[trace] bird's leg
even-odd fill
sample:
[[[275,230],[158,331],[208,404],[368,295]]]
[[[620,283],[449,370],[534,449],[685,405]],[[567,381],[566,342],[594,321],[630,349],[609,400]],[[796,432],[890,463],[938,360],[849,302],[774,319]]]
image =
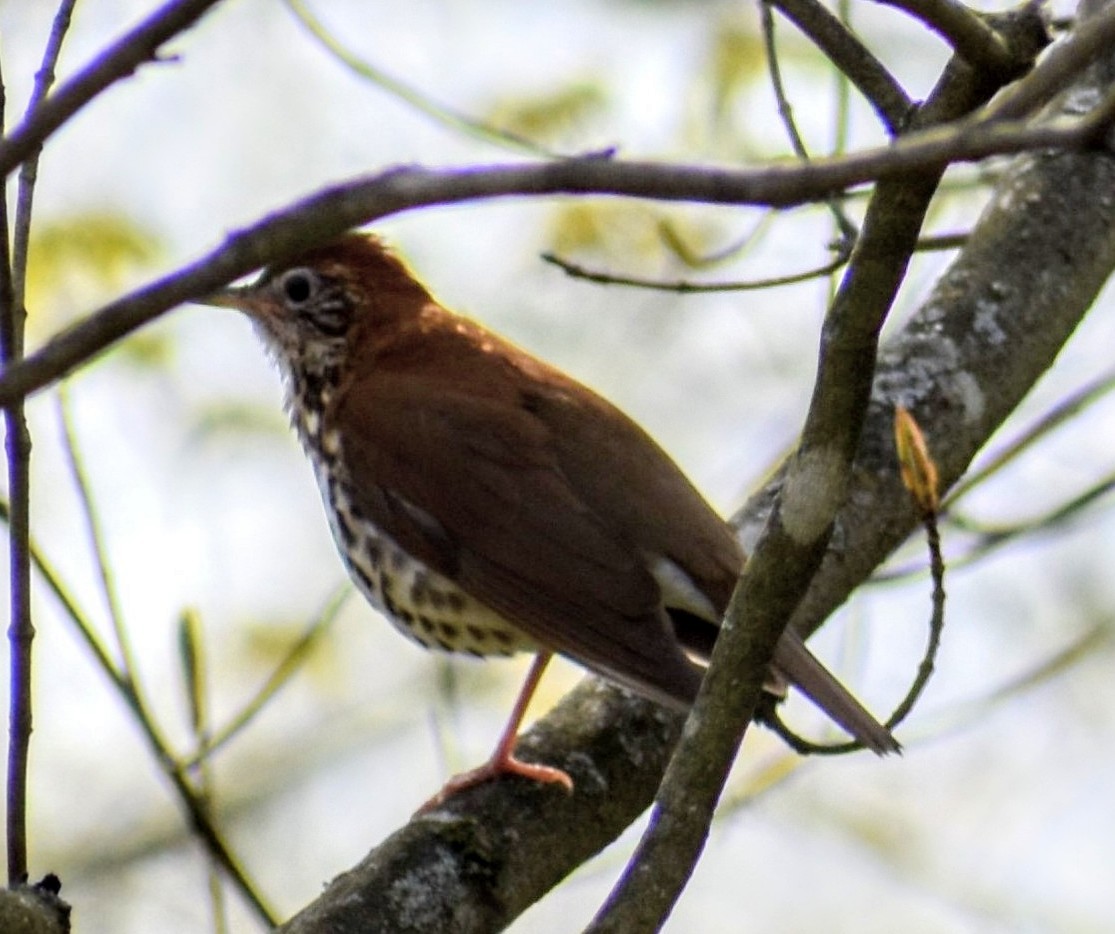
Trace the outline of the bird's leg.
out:
[[[568,793],[573,791],[573,781],[567,773],[554,767],[524,762],[514,757],[513,750],[523,718],[552,654],[540,651],[533,662],[494,752],[484,765],[452,777],[439,792],[422,805],[417,813],[424,813],[438,807],[454,794],[503,775],[517,775],[534,781],[561,785]]]

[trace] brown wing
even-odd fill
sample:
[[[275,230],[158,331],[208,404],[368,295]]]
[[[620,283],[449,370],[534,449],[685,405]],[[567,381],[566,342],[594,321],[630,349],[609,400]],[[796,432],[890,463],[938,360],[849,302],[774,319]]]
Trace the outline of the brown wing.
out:
[[[736,539],[662,450],[622,413],[551,368],[454,318],[442,335],[422,334],[427,351],[437,339],[455,344],[451,374],[428,361],[445,360],[443,345],[436,354],[402,352],[402,367],[389,353],[341,394],[334,416],[345,422],[344,461],[357,481],[360,506],[399,544],[514,623],[542,645],[659,698],[690,703],[699,685],[702,671],[682,652],[677,636],[700,655],[710,651],[717,620],[675,613],[681,632],[676,634],[666,611],[678,594],[663,594],[647,563],[655,556],[667,557],[711,603],[716,617],[723,611],[744,558]],[[785,634],[776,651],[776,666],[841,724],[878,753],[898,749],[892,738],[808,651],[794,633]]]
[[[358,487],[359,505],[404,548],[427,561],[543,645],[629,684],[683,701],[692,700],[701,676],[681,651],[663,606],[660,588],[646,566],[646,546],[633,532],[636,503],[646,492],[614,475],[623,468],[595,438],[577,439],[575,415],[552,425],[545,412],[567,396],[567,386],[542,379],[552,371],[535,368],[526,385],[512,358],[493,359],[491,341],[470,380],[460,378],[465,362],[449,376],[412,358],[396,370],[386,359],[344,390],[334,416],[345,423],[344,460]],[[607,491],[619,503],[602,504],[600,488],[568,473],[579,461],[562,455],[581,440],[594,448],[577,457],[614,478]],[[464,357],[482,352],[466,342],[459,350]],[[652,444],[646,456],[665,458]]]
[[[713,510],[664,451],[640,427],[597,395],[571,395],[556,387],[549,387],[530,401],[532,411],[550,429],[559,465],[566,476],[576,478],[580,497],[645,554],[669,559],[693,584],[714,607],[713,620],[719,622],[745,560],[741,547],[726,523]]]

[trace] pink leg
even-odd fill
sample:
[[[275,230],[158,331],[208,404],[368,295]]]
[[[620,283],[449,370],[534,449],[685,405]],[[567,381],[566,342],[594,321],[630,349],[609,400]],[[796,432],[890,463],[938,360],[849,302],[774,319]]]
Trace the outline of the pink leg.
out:
[[[418,813],[423,813],[438,807],[454,794],[503,775],[518,775],[538,782],[559,784],[568,792],[573,791],[573,782],[569,775],[560,769],[543,765],[523,762],[513,756],[513,750],[523,718],[551,657],[551,653],[539,653],[533,662],[494,752],[484,765],[451,778],[438,793],[421,806]]]

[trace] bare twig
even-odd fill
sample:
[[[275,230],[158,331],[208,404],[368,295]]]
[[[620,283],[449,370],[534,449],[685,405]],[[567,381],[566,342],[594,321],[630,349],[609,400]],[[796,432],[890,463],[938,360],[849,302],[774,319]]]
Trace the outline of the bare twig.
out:
[[[760,7],[763,39],[770,81],[777,105],[778,113],[796,156],[803,161],[808,162],[810,157],[793,116],[792,107],[786,94],[778,58],[774,20],[769,4],[761,2]],[[847,243],[849,251],[858,233],[854,224],[848,219],[838,198],[830,197],[825,202],[832,214],[842,240]]]
[[[945,566],[942,554],[938,520],[940,507],[939,474],[919,425],[909,412],[901,405],[896,408],[895,419],[896,453],[902,479],[920,516],[926,532],[932,582],[931,613],[927,645],[915,676],[907,692],[885,723],[886,727],[892,730],[903,722],[919,700],[933,672],[944,623],[945,594],[944,585]],[[863,744],[857,741],[841,743],[817,743],[804,739],[785,725],[776,706],[772,705],[763,718],[793,749],[803,754],[839,755],[864,749]]]
[[[903,10],[922,22],[945,39],[957,54],[977,70],[992,74],[1010,74],[1015,62],[1009,45],[987,19],[969,7],[954,0],[875,0],[881,4]]]
[[[972,489],[983,483],[992,475],[1013,461],[1039,440],[1115,390],[1115,372],[1108,373],[1091,381],[1059,401],[1003,448],[954,486],[945,502],[947,508]]]
[[[13,283],[19,311],[24,314],[25,281],[33,195],[37,178],[39,151],[37,147],[22,164],[20,172],[12,255]],[[76,0],[62,0],[54,19],[39,69],[36,74],[27,110],[28,115],[33,113],[45,99],[55,80],[55,69],[65,37],[68,32]]]
[[[815,0],[768,0],[796,25],[855,86],[871,105],[891,136],[895,136],[904,128],[913,108],[913,103],[898,82],[875,56],[839,19]]]
[[[180,657],[191,730],[195,746],[201,748],[209,744],[210,724],[207,667],[203,632],[199,615],[190,608],[180,615],[178,628]],[[210,854],[207,875],[208,886],[213,915],[213,934],[228,934],[227,906],[221,882],[221,864]],[[212,813],[216,791],[212,771],[207,758],[203,757],[190,765],[180,765],[184,772],[192,773],[192,782],[200,806]]]
[[[13,510],[9,531],[10,555],[10,620],[8,630],[10,650],[9,709],[9,739],[6,792],[7,800],[7,860],[9,885],[19,884],[27,880],[26,806],[28,753],[32,723],[31,682],[31,648],[34,632],[31,619],[27,561],[29,528],[28,465],[28,439],[21,401],[5,412],[8,478]],[[8,206],[6,187],[0,193],[0,362],[7,366],[18,357],[18,346],[22,340],[10,259]],[[0,122],[3,115],[5,96],[3,81],[0,76]]]
[[[44,556],[33,540],[29,538],[27,551],[35,568],[74,626],[77,633],[91,651],[98,665],[134,716],[157,763],[172,784],[193,829],[207,850],[221,866],[252,909],[268,926],[274,926],[277,917],[246,873],[189,778],[186,765],[179,760],[141,699],[135,692],[131,681],[117,665],[108,648],[96,632],[96,628],[54,567]],[[0,500],[0,521],[11,523],[12,515],[8,504]]]
[[[11,612],[9,633],[11,648],[11,695],[8,776],[8,871],[10,884],[25,881],[28,869],[26,832],[27,774],[33,713],[31,691],[34,629],[30,603],[30,472],[31,438],[21,403],[6,410],[8,481],[13,516],[9,527]],[[13,242],[9,251],[7,203],[0,210],[0,225],[4,227],[0,249],[0,263],[3,267],[0,336],[0,361],[5,367],[22,358],[26,318],[25,299],[27,252],[40,148],[34,147],[22,165],[18,183]],[[62,0],[53,20],[28,107],[29,113],[41,103],[53,83],[55,67],[70,23],[74,0]]]
[[[1040,514],[1023,520],[1007,523],[985,523],[953,510],[949,522],[958,529],[975,535],[978,539],[953,563],[960,565],[969,563],[1025,535],[1032,535],[1037,532],[1049,533],[1062,529],[1083,518],[1088,510],[1096,507],[1115,490],[1115,475],[1110,473],[1090,484],[1086,489]]]
[[[487,123],[434,100],[423,92],[409,85],[359,57],[344,46],[310,11],[302,0],[285,0],[286,5],[310,35],[341,63],[361,77],[401,100],[412,108],[450,129],[507,149],[550,158],[559,156],[536,142]]]
[[[835,96],[834,103],[833,138],[832,153],[844,153],[848,151],[851,131],[851,104],[853,84],[848,76],[838,68],[833,71]],[[847,32],[852,33],[852,0],[836,0],[836,20]],[[888,133],[893,137],[896,133],[892,130]]]
[[[110,559],[101,533],[95,496],[83,465],[83,458],[66,412],[65,398],[61,405],[66,450],[90,538],[91,549],[95,558],[120,657],[120,662],[114,661],[97,639],[92,639],[92,623],[82,615],[74,615],[74,602],[66,595],[62,603],[94,649],[96,658],[120,693],[140,726],[160,766],[171,780],[196,835],[214,862],[220,865],[262,920],[270,925],[275,924],[275,917],[227,843],[214,817],[205,785],[197,783],[190,774],[194,763],[184,764],[164,735],[145,694],[110,570]],[[48,582],[61,599],[65,591],[52,583],[51,575],[47,575]],[[44,575],[48,567],[40,558],[37,562]]]
[[[781,276],[753,280],[698,283],[686,280],[665,281],[618,275],[592,270],[562,258],[550,252],[541,253],[541,259],[556,266],[572,277],[604,285],[615,285],[687,294],[719,292],[762,290],[811,280],[829,275],[837,271],[847,263],[850,250],[840,249],[832,259],[811,269]]]
[[[690,268],[696,269],[713,266],[734,258],[740,258],[747,254],[764,237],[779,215],[774,209],[767,209],[761,212],[758,219],[749,230],[723,245],[712,248],[696,248],[688,243],[685,234],[666,216],[657,222],[657,231],[668,250]]]
[[[64,382],[59,389],[58,412],[63,430],[63,451],[79,500],[89,539],[89,547],[96,563],[101,592],[115,638],[119,661],[118,668],[130,689],[140,701],[140,708],[146,716],[149,712],[143,694],[134,652],[123,614],[104,536],[99,512],[73,423],[68,387]]]
[[[958,249],[966,243],[970,235],[966,232],[958,232],[954,233],[920,236],[916,248],[920,252],[942,251]]]
[[[346,584],[330,597],[323,608],[306,626],[302,633],[292,644],[278,664],[259,689],[224,726],[207,733],[203,742],[199,742],[195,752],[181,764],[185,768],[191,768],[201,761],[210,757],[242,731],[260,713],[271,698],[283,687],[306,660],[310,652],[332,624],[347,598],[352,592],[351,586]]]
[[[34,153],[51,134],[110,85],[130,75],[142,64],[156,60],[159,48],[176,35],[189,27],[220,0],[173,0],[162,7],[104,51],[39,105],[27,113],[22,123],[0,142],[0,174],[6,176]]]
[[[893,729],[904,722],[919,700],[933,672],[944,624],[945,592],[943,584],[945,567],[941,550],[940,536],[935,514],[923,518],[927,539],[932,585],[929,635],[923,657],[908,690],[885,722],[888,729]],[[792,749],[803,755],[841,755],[863,750],[863,745],[857,741],[834,743],[815,742],[804,738],[787,726],[776,706],[764,714],[763,721],[777,733]]]

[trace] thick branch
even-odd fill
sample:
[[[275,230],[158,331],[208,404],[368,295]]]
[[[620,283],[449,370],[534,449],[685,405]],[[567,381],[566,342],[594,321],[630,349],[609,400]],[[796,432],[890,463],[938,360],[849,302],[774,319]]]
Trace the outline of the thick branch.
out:
[[[1054,98],[1099,55],[1109,50],[1115,41],[1115,5],[1111,5],[1081,20],[1078,26],[1063,40],[1054,45],[1026,78],[1000,95],[985,112],[985,116],[999,119],[1016,120],[1031,114]],[[1082,17],[1088,5],[1087,1],[1081,4]]]
[[[1115,220],[1091,199],[1115,196],[1115,162],[1108,155],[1046,155],[1022,158],[1000,187],[1002,194],[984,215],[970,246],[937,285],[923,309],[884,352],[871,403],[870,429],[862,439],[849,501],[838,518],[842,548],[830,553],[792,624],[801,632],[813,632],[915,527],[916,517],[895,472],[887,416],[899,402],[914,412],[934,453],[944,488],[957,481],[981,446],[1051,364],[1115,265]],[[769,488],[748,504],[746,523],[752,530],[772,498]],[[1018,223],[1018,204],[1026,204],[1027,223]]]
[[[360,864],[333,881],[326,894],[280,928],[281,934],[394,934],[399,931],[472,932],[500,930],[573,869],[607,845],[647,807],[679,733],[683,718],[611,685],[589,678],[518,742],[518,752],[562,768],[574,778],[576,793],[515,779],[482,786],[457,795],[428,817],[417,817],[373,851]]]

